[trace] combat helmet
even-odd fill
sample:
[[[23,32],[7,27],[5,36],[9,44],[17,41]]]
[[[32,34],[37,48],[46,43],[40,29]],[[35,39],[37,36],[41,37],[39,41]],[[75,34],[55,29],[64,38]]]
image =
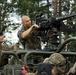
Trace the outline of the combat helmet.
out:
[[[49,63],[57,65],[58,64],[60,64],[66,62],[64,56],[59,53],[53,53],[49,58]]]

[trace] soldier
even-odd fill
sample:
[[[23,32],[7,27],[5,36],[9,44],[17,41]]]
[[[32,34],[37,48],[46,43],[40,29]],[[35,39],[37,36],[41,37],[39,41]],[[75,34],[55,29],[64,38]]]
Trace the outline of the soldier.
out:
[[[52,73],[55,73],[56,72],[57,73],[58,72],[58,74],[55,74],[55,75],[62,75],[65,72],[65,68],[66,68],[66,59],[63,57],[63,55],[61,55],[60,53],[54,53],[49,57],[48,62],[53,65]],[[53,75],[54,75],[54,74]]]
[[[63,75],[65,71],[66,65],[66,60],[63,55],[62,55],[59,53],[54,53],[49,57],[44,59],[43,63],[50,63],[52,67],[52,70],[50,67],[50,70],[52,74],[53,75]],[[38,70],[36,73],[28,73],[24,75],[37,75]]]
[[[48,63],[50,63],[52,65],[52,69],[51,72],[52,70],[52,75],[61,75],[65,72],[66,62],[65,58],[59,53],[53,53],[49,58],[45,58],[43,62]]]
[[[22,16],[21,21],[22,19],[22,25],[23,23],[22,29],[18,32],[18,36],[20,40],[20,41],[23,45],[25,50],[26,49],[41,49],[41,45],[40,38],[39,36],[34,36],[34,32],[35,32],[38,27],[39,29],[39,26],[35,24],[32,25],[31,23],[31,19],[27,16]],[[37,35],[37,32],[36,33]]]

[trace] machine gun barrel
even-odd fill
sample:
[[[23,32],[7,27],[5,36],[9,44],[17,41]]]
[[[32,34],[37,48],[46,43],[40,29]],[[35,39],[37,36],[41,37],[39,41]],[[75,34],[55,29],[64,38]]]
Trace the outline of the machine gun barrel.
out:
[[[72,14],[72,15],[62,17],[56,18],[56,21],[60,21],[68,19],[72,17],[75,17],[76,15],[76,14]]]

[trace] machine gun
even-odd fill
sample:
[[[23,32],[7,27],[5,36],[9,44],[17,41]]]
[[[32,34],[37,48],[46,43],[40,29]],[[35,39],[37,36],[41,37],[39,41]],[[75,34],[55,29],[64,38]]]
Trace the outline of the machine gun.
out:
[[[47,29],[53,30],[53,28],[57,28],[57,30],[63,31],[62,28],[63,30],[62,26],[63,27],[67,28],[65,30],[69,29],[68,30],[68,31],[71,30],[72,31],[76,31],[75,29],[72,29],[72,30],[68,28],[67,27],[63,22],[63,20],[70,19],[68,18],[75,17],[76,15],[76,14],[68,15],[70,16],[58,17],[53,17],[50,19],[46,19],[43,14],[44,13],[39,13],[36,17],[36,25],[37,23],[40,27],[39,30],[49,30]]]
[[[66,26],[63,22],[63,20],[70,19],[68,18],[75,17],[76,15],[76,14],[68,15],[70,16],[58,17],[53,17],[50,19],[46,19],[43,14],[44,13],[39,13],[36,17],[36,25],[37,23],[40,27],[39,30],[46,30],[54,28],[53,27],[58,29],[59,30],[64,31],[59,28],[63,27],[63,24],[65,28]],[[75,31],[74,28],[73,31]],[[68,28],[68,30],[69,30],[69,29]]]
[[[47,36],[48,29],[49,30],[53,33],[51,34],[49,39],[52,41],[50,42],[54,48],[51,48],[54,50],[55,47],[55,51],[57,49],[60,42],[58,42],[59,38],[57,37],[61,36],[59,34],[60,31],[64,32],[68,32],[73,33],[71,32],[76,32],[76,30],[74,26],[75,25],[69,25],[69,28],[68,26],[64,24],[63,20],[70,19],[68,18],[75,17],[76,15],[76,14],[71,15],[62,17],[53,17],[50,19],[46,19],[43,14],[44,13],[39,13],[36,17],[36,25],[37,23],[40,27],[41,28],[37,29],[39,32],[39,34],[42,38],[44,43],[48,37]],[[72,26],[72,27],[71,28],[71,26]]]

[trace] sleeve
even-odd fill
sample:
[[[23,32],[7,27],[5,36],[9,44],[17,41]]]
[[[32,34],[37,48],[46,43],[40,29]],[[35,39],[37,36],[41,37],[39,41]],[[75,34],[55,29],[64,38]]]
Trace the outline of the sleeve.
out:
[[[22,32],[24,31],[22,27],[21,30],[18,31],[18,35],[17,33],[19,39],[23,39],[21,37]]]
[[[19,39],[19,41],[23,46],[24,48],[25,44],[25,40],[27,39],[22,39],[21,35],[23,31],[25,31],[22,27],[21,30],[19,30],[17,35]]]

